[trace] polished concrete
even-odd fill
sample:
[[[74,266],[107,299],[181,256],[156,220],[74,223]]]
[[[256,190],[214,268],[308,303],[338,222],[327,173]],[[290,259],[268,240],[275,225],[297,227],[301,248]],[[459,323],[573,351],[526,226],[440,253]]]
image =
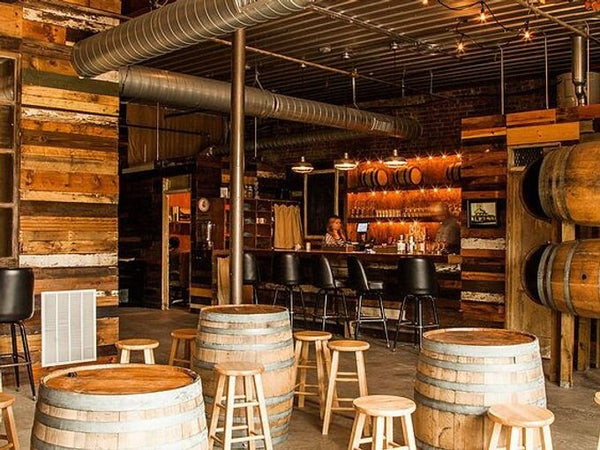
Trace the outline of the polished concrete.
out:
[[[575,387],[570,390],[561,389],[547,382],[548,407],[556,414],[556,421],[552,428],[554,447],[559,450],[584,449],[596,449],[597,437],[600,430],[600,406],[593,404],[594,391],[600,390],[600,370],[590,370],[575,374]],[[412,397],[414,375],[417,355],[412,346],[402,345],[396,353],[392,353],[378,340],[371,339],[372,348],[366,354],[368,386],[370,394],[391,394]],[[157,339],[162,343],[156,352],[157,363],[166,363],[170,346],[170,330],[175,328],[196,327],[197,315],[183,310],[159,311],[134,308],[121,308],[121,338],[146,337]],[[316,405],[310,403],[303,410],[295,409],[288,442],[280,447],[281,450],[333,450],[346,448],[352,424],[352,414],[334,415],[329,436],[321,436],[321,423]],[[24,386],[18,394],[15,412],[22,448],[29,449],[29,435],[33,420],[34,403],[31,399],[28,386]],[[14,392],[13,386],[5,386],[6,392]]]

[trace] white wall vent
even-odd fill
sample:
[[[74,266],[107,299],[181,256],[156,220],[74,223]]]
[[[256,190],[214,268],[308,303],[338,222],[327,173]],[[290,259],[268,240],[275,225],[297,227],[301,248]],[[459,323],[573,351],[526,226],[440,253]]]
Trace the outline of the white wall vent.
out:
[[[42,367],[66,364],[70,364],[96,360],[96,290],[73,290],[71,291],[43,292],[41,296],[42,338]]]

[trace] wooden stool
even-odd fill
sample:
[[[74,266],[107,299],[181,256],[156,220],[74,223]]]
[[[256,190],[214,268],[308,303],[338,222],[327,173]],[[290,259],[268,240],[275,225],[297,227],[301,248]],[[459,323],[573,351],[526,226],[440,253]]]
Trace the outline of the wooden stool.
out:
[[[196,329],[190,328],[175,329],[171,332],[172,342],[169,361],[169,365],[173,366],[175,362],[185,363],[186,367],[192,368],[192,358],[194,354],[194,343],[196,336]],[[184,344],[183,357],[181,358],[178,357],[179,349],[181,342]]]
[[[121,351],[120,358],[120,363],[122,364],[129,363],[131,351],[144,351],[144,360],[145,364],[155,364],[154,354],[153,350],[159,346],[159,341],[152,339],[126,339],[117,341],[115,345]]]
[[[272,444],[268,417],[262,382],[263,365],[249,362],[228,362],[217,364],[214,368],[219,375],[214,401],[209,431],[209,450],[213,449],[215,441],[221,444],[224,450],[229,450],[234,443],[248,442],[248,448],[252,450],[256,449],[255,440],[263,440],[265,449],[272,450]],[[246,419],[247,425],[233,426],[234,408],[245,408]],[[254,430],[254,407],[258,407],[260,420],[263,434],[257,434]],[[236,377],[243,377],[244,395],[235,395]],[[220,408],[224,409],[225,420],[223,428],[218,427]],[[232,438],[232,431],[247,430],[247,436]],[[224,390],[227,383],[227,391],[225,397],[225,403],[222,403]],[[216,433],[224,433],[222,438],[217,437]],[[254,386],[255,396],[251,394]]]
[[[494,422],[494,426],[488,449],[493,450],[500,448],[498,446],[503,425],[508,428],[506,433],[507,443],[505,448],[508,450],[516,450],[523,447],[520,441],[523,436],[524,438],[524,450],[533,450],[537,448],[534,442],[534,429],[540,430],[542,450],[552,450],[553,446],[550,431],[550,426],[554,421],[554,414],[545,408],[534,405],[518,404],[503,404],[493,406],[489,409],[487,414],[489,419]]]
[[[5,425],[6,435],[0,435],[0,439],[8,441],[6,445],[0,446],[0,450],[10,449],[19,450],[20,446],[12,406],[15,400],[14,396],[0,392],[0,408],[2,412],[2,419]]]
[[[596,392],[594,396],[594,400],[596,404],[600,405],[600,392]],[[597,450],[600,450],[600,436],[598,442],[597,446]]]
[[[339,402],[353,402],[354,398],[338,398],[336,386],[338,382],[357,382],[359,391],[359,397],[364,397],[368,395],[365,365],[363,352],[369,349],[371,345],[367,342],[358,340],[336,340],[328,343],[328,347],[332,351],[331,366],[329,370],[329,379],[322,431],[322,435],[327,435],[331,419],[332,411],[354,411],[354,407],[343,407],[339,406]],[[340,353],[349,353],[351,352],[355,354],[357,372],[338,372]]]
[[[326,398],[327,384],[326,378],[327,368],[324,350],[327,347],[326,342],[332,338],[332,334],[328,332],[318,331],[300,331],[293,334],[296,341],[295,352],[299,381],[297,375],[296,382],[297,380],[295,395],[298,395],[298,407],[303,409],[305,402],[305,396],[318,396],[319,400],[320,416],[323,419]],[[306,384],[307,370],[316,370],[317,384]],[[315,349],[315,361],[309,360],[310,348],[310,343],[314,343]],[[316,388],[316,392],[307,391],[307,388]]]
[[[378,450],[397,448],[409,450],[416,450],[416,444],[411,415],[416,410],[416,404],[411,400],[402,397],[383,395],[373,395],[355,399],[353,403],[356,413],[348,450],[359,450],[362,443],[372,443],[371,449]],[[405,445],[401,446],[393,441],[393,421],[394,417],[400,417]],[[369,417],[373,419],[373,437],[362,438],[366,421]]]

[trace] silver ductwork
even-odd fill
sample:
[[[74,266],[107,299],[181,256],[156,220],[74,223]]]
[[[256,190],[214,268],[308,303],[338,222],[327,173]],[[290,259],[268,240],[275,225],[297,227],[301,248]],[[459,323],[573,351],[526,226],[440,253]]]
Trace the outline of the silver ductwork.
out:
[[[385,135],[405,139],[415,139],[421,136],[421,125],[415,120],[410,118],[394,117],[387,115],[276,94],[265,90],[247,87],[245,98],[245,111],[248,116],[286,120],[344,129],[358,132]],[[129,98],[157,102],[166,106],[180,107],[194,109],[204,109],[226,113],[230,111],[231,85],[226,82],[180,74],[141,66],[132,66],[120,70],[120,78],[121,96]]]
[[[73,50],[73,64],[77,72],[82,76],[94,76],[129,65],[139,63],[155,57],[181,49],[214,37],[230,34],[239,29],[248,27],[299,12],[315,0],[179,0],[157,10],[128,21],[110,30],[96,34],[77,43]]]
[[[339,130],[322,130],[304,134],[288,135],[261,139],[257,142],[256,149],[257,151],[278,149],[306,145],[317,144],[325,142],[329,142],[363,138],[367,136],[363,133]],[[229,153],[229,146],[224,145],[211,148],[211,153],[215,155],[225,155]],[[246,152],[253,152],[255,146],[253,141],[246,141],[244,145]]]
[[[575,88],[575,94],[577,101],[577,105],[581,106],[587,104],[586,94],[585,90],[587,82],[587,70],[586,41],[581,35],[575,35],[571,37],[572,47],[572,81]]]

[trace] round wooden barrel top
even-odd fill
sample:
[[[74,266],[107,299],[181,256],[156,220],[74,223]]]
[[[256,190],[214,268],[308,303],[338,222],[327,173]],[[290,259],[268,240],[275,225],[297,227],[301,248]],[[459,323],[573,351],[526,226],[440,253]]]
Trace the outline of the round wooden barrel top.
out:
[[[184,387],[189,385],[198,379],[198,375],[185,368],[161,365],[131,364],[109,364],[103,365],[84,366],[57,371],[43,378],[41,383],[51,389],[83,394],[106,395],[119,395],[142,394],[160,392]]]
[[[476,346],[507,346],[527,344],[537,341],[535,336],[530,334],[517,331],[501,329],[487,328],[451,328],[431,331],[424,333],[424,339],[427,340],[445,344]]]
[[[254,315],[268,314],[287,313],[287,309],[281,306],[261,305],[253,305],[250,304],[246,305],[230,305],[214,306],[201,309],[201,315],[210,314],[245,315],[253,314]]]

